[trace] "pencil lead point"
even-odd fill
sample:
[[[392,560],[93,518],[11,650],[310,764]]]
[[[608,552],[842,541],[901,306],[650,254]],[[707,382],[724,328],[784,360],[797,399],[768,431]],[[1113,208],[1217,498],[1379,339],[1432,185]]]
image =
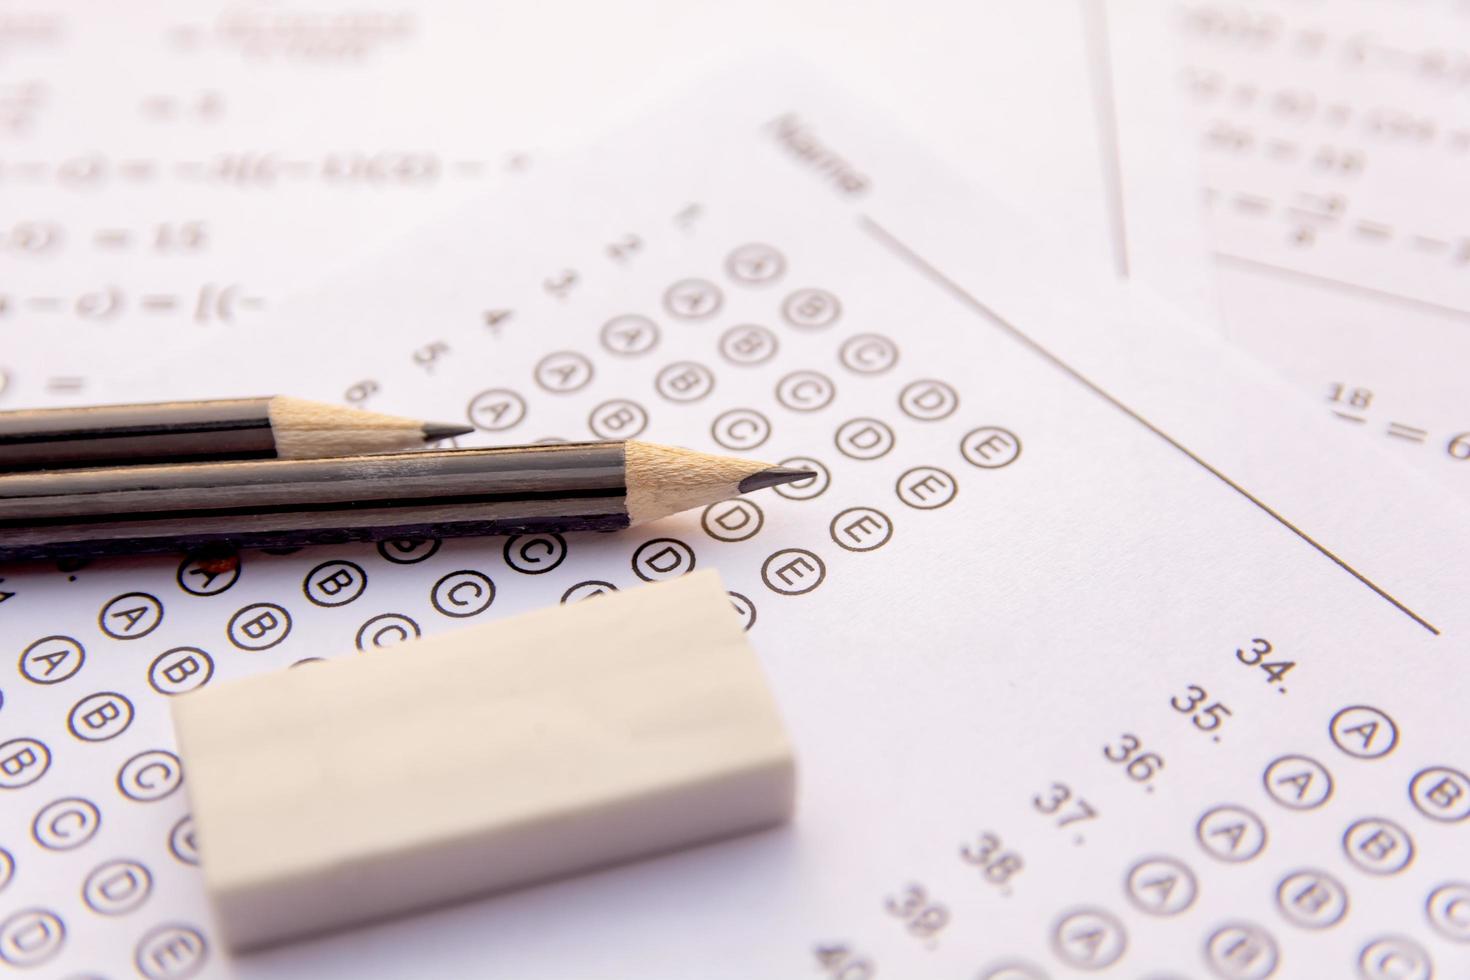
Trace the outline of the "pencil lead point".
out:
[[[809,470],[777,466],[762,470],[745,477],[738,483],[738,491],[742,494],[778,485],[797,482],[816,477],[818,473]]]
[[[422,429],[424,442],[431,443],[449,438],[467,434],[474,431],[474,427],[465,425],[438,423],[424,423]]]

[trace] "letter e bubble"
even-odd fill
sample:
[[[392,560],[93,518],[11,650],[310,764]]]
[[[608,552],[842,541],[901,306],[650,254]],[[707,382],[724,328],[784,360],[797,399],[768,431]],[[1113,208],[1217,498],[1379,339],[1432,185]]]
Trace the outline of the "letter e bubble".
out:
[[[803,595],[815,590],[825,579],[826,569],[822,559],[813,552],[805,549],[789,548],[776,552],[766,559],[762,567],[762,580],[771,591],[788,596]]]

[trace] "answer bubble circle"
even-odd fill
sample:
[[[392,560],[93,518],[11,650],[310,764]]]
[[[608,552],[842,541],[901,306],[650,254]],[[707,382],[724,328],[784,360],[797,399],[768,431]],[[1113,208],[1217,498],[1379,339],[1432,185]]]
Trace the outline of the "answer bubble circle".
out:
[[[1396,724],[1387,714],[1376,708],[1364,705],[1354,705],[1342,709],[1334,714],[1329,724],[1329,734],[1337,748],[1349,755],[1361,759],[1377,759],[1386,756],[1394,750],[1398,741],[1398,730]]]
[[[588,426],[593,435],[602,440],[623,440],[634,439],[646,430],[649,420],[648,412],[639,403],[626,399],[613,399],[597,405],[588,416]]]
[[[986,970],[979,980],[1049,980],[1048,975],[1038,967],[1028,963],[1012,961],[993,965]]]
[[[775,389],[776,400],[783,406],[796,412],[816,412],[829,405],[835,396],[835,386],[829,378],[819,372],[808,370],[799,370],[780,378]]]
[[[1413,940],[1402,936],[1383,936],[1366,944],[1359,956],[1359,971],[1364,980],[1433,980],[1433,965],[1428,953]]]
[[[899,408],[908,416],[919,421],[937,421],[949,417],[959,405],[958,395],[954,388],[945,382],[932,379],[919,379],[908,384],[901,390],[898,400]]]
[[[831,481],[830,472],[824,464],[814,458],[797,456],[788,458],[779,462],[778,466],[813,471],[815,476],[774,487],[777,494],[788,499],[801,501],[814,499],[826,491]]]
[[[77,849],[92,840],[101,824],[101,813],[97,806],[89,800],[76,797],[55,800],[44,807],[37,813],[32,823],[32,834],[37,843],[45,849],[55,851],[67,851]]]
[[[776,552],[768,557],[762,565],[761,576],[764,583],[771,591],[787,596],[805,595],[813,591],[824,582],[826,574],[826,566],[820,557],[810,550],[799,548],[787,548]]]
[[[668,287],[663,296],[664,307],[669,314],[680,319],[695,321],[707,319],[717,313],[723,305],[723,294],[719,287],[707,280],[698,278],[687,278],[679,281]]]
[[[107,602],[99,613],[98,622],[100,628],[107,636],[120,640],[134,640],[143,638],[153,632],[161,623],[164,613],[163,606],[158,598],[148,593],[130,592],[115,597]],[[122,620],[124,624],[117,624],[114,620]]]
[[[867,461],[878,459],[893,449],[895,438],[892,429],[885,423],[874,418],[860,417],[843,422],[834,435],[834,444],[842,454],[856,460]]]
[[[119,916],[139,908],[151,894],[153,881],[151,873],[146,866],[137,861],[129,859],[115,859],[98,866],[89,873],[83,883],[82,894],[85,903],[93,912],[108,916]],[[120,880],[131,882],[127,891],[121,891],[115,885]]]
[[[747,451],[763,445],[771,435],[770,421],[758,411],[745,408],[736,408],[725,411],[716,417],[711,426],[711,436],[722,447],[735,451]]]
[[[696,564],[696,557],[693,549],[685,543],[673,538],[655,538],[643,543],[634,551],[631,561],[632,570],[638,578],[648,582],[663,581],[679,577],[693,570]]]
[[[960,445],[962,456],[973,465],[985,469],[997,469],[1010,465],[1021,455],[1021,443],[1018,437],[1006,429],[990,426],[984,426],[967,433]]]
[[[1132,904],[1141,911],[1154,916],[1168,917],[1180,914],[1193,905],[1198,893],[1198,881],[1192,870],[1183,862],[1169,856],[1153,856],[1136,862],[1125,877],[1125,893]],[[1167,881],[1167,888],[1160,888]]]
[[[49,748],[39,740],[27,737],[19,737],[0,743],[0,776],[0,789],[16,789],[31,785],[41,778],[50,768],[51,756]],[[12,764],[20,759],[28,759],[18,769]]]
[[[530,575],[545,574],[555,569],[565,560],[568,549],[564,538],[557,534],[534,534],[530,535],[516,535],[508,539],[503,549],[503,558],[507,565],[515,571]]]
[[[168,844],[170,852],[177,860],[186,865],[196,866],[200,863],[192,815],[187,815],[174,824],[169,833]]]
[[[1448,823],[1460,822],[1470,816],[1470,779],[1461,771],[1445,766],[1435,766],[1419,770],[1409,784],[1409,798],[1419,813],[1432,820]]]
[[[896,344],[888,338],[877,334],[867,333],[850,336],[839,348],[839,362],[849,370],[861,375],[877,375],[892,369],[898,360],[899,354]]]
[[[1327,929],[1337,924],[1346,914],[1349,907],[1349,899],[1345,888],[1338,880],[1326,872],[1315,869],[1300,869],[1287,874],[1280,882],[1276,890],[1276,903],[1283,917],[1298,927],[1314,930]],[[1308,904],[1300,901],[1309,896],[1312,900]]]
[[[1286,755],[1273,760],[1263,773],[1262,779],[1267,793],[1275,802],[1290,809],[1299,810],[1317,809],[1328,801],[1333,793],[1333,780],[1327,769],[1317,760],[1301,755]],[[1292,795],[1282,785],[1295,786],[1294,781],[1302,779],[1306,782],[1297,787],[1296,795]]]
[[[442,543],[439,539],[429,538],[398,538],[378,542],[376,548],[380,556],[391,563],[406,565],[421,562],[433,556],[440,548]]]
[[[727,594],[730,599],[734,610],[741,621],[743,631],[748,632],[756,622],[757,612],[755,605],[750,599],[741,593],[730,590]]]
[[[153,928],[140,939],[134,951],[135,966],[140,974],[148,980],[183,980],[195,976],[207,959],[208,947],[203,934],[193,927],[179,924],[165,924]]]
[[[5,848],[0,848],[0,891],[3,891],[13,878],[15,869],[15,864],[13,856]]]
[[[559,602],[564,605],[582,601],[618,591],[617,587],[613,583],[597,580],[588,580],[574,585],[565,591]]]
[[[179,757],[165,750],[155,749],[142,752],[129,759],[119,770],[117,785],[125,797],[138,802],[154,802],[170,795],[182,785],[183,775]]]
[[[61,635],[50,635],[34,641],[24,649],[19,658],[18,667],[21,676],[30,682],[42,685],[57,684],[75,675],[85,663],[85,650],[81,643],[72,637]]]
[[[1225,980],[1264,980],[1274,974],[1280,957],[1274,937],[1260,927],[1250,923],[1232,922],[1217,929],[1209,938],[1205,947],[1205,958],[1212,971]],[[1254,950],[1251,956],[1239,962],[1235,959],[1241,949]]]
[[[772,359],[779,349],[779,342],[775,334],[764,326],[746,324],[731,327],[722,334],[719,343],[719,352],[723,358],[733,364],[741,366],[752,366],[764,363]]]
[[[836,515],[829,526],[829,533],[833,541],[846,551],[861,553],[873,551],[887,544],[893,536],[893,525],[891,519],[881,511],[871,507],[859,506],[846,509]]]
[[[1430,924],[1445,938],[1458,943],[1470,943],[1470,882],[1450,882],[1438,886],[1429,896],[1426,902],[1426,911]]]
[[[101,812],[90,799],[83,799],[78,796],[52,801],[40,810],[31,822],[31,835],[38,844],[50,851],[73,851],[93,839],[101,825]]]
[[[1058,919],[1053,928],[1051,941],[1053,950],[1057,957],[1073,968],[1091,971],[1106,969],[1118,961],[1127,949],[1127,933],[1121,922],[1114,915],[1100,908],[1081,908],[1070,911]],[[1084,945],[1074,941],[1083,934],[1093,940]]]
[[[491,388],[476,394],[469,402],[466,414],[469,422],[483,432],[499,432],[512,429],[524,419],[527,409],[525,399],[517,392],[504,388]]]
[[[191,595],[203,597],[217,595],[226,591],[238,581],[241,570],[241,561],[238,554],[209,559],[187,558],[180,564],[176,573],[176,582],[183,591]],[[200,581],[192,581],[196,576]]]
[[[760,507],[752,501],[742,498],[735,498],[708,505],[701,514],[701,527],[714,540],[730,543],[747,540],[755,536],[763,527],[764,515]]]
[[[1386,818],[1370,817],[1357,820],[1343,833],[1342,846],[1349,861],[1364,872],[1375,875],[1386,876],[1396,874],[1409,866],[1416,854],[1412,838],[1401,826]]]
[[[431,604],[441,614],[455,618],[468,618],[479,614],[489,608],[495,599],[496,587],[489,577],[475,570],[458,570],[441,577],[431,589]]]
[[[367,585],[367,574],[361,566],[353,562],[342,560],[322,562],[310,570],[303,579],[302,590],[306,598],[315,605],[328,608],[347,605],[361,596]]]
[[[206,651],[193,647],[177,647],[160,654],[150,664],[148,675],[149,684],[158,693],[167,696],[174,696],[198,689],[206,685],[212,677],[214,669],[213,659]]]
[[[385,613],[369,618],[358,630],[355,639],[356,648],[360,651],[365,651],[370,648],[379,649],[394,646],[407,641],[419,638],[422,634],[419,624],[412,618],[402,614]]]
[[[81,741],[94,742],[107,741],[120,735],[130,726],[134,716],[133,704],[128,698],[116,692],[104,691],[89,695],[76,702],[68,713],[67,726],[72,735]]]
[[[782,305],[782,313],[785,320],[794,327],[811,330],[827,328],[836,322],[841,312],[841,304],[835,296],[825,290],[813,288],[805,288],[794,291],[786,297]]]
[[[574,351],[558,351],[545,355],[533,368],[533,377],[537,385],[550,394],[570,394],[582,390],[592,381],[595,372],[592,363],[586,356]]]
[[[12,914],[0,923],[0,960],[16,968],[28,968],[41,965],[53,958],[65,943],[66,931],[64,923],[57,914],[45,908],[26,908]],[[38,936],[39,940],[32,940],[31,936]]]
[[[725,265],[727,274],[734,280],[749,285],[763,285],[778,279],[786,269],[785,257],[773,247],[762,243],[750,243],[738,247],[728,254]]]
[[[648,317],[636,314],[626,314],[609,319],[602,327],[599,334],[600,343],[608,352],[621,357],[636,357],[651,351],[659,344],[660,332],[657,324]]]
[[[1214,807],[1202,814],[1196,826],[1196,837],[1207,854],[1227,863],[1242,863],[1250,861],[1264,850],[1268,837],[1265,824],[1256,814],[1243,807],[1228,804]]]
[[[895,483],[895,493],[904,504],[915,509],[932,510],[943,507],[955,499],[958,488],[956,480],[948,471],[932,466],[919,466],[911,469],[902,474]]]
[[[248,605],[237,611],[230,619],[227,628],[227,637],[233,645],[248,652],[259,652],[274,647],[283,641],[291,630],[292,620],[288,611],[277,604],[261,602]]]
[[[655,379],[655,389],[660,396],[672,402],[683,404],[699,401],[708,396],[715,387],[715,377],[707,367],[692,361],[679,361],[667,365],[658,372]]]

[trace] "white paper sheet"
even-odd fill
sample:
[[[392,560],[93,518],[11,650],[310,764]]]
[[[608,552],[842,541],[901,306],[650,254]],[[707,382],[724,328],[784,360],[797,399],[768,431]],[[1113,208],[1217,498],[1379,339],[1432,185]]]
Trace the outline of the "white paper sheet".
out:
[[[1134,133],[1171,132],[1177,122],[1177,107],[1168,100],[1135,97],[1134,88],[1154,84],[1157,60],[1144,53],[1163,49],[1170,40],[1163,20],[1114,15],[1106,0],[1081,0],[1093,69],[1091,88],[1098,139],[1099,172],[1104,180],[1098,192],[1107,218],[1109,271],[1114,278],[1134,286],[1142,296],[1161,298],[1208,329],[1215,327],[1219,314],[1203,216],[1199,205],[1196,179],[1199,165],[1195,148],[1186,144],[1160,154],[1154,140],[1135,138]],[[1065,224],[1053,230],[1066,238]]]
[[[1204,278],[1198,229],[1179,222],[1141,220],[1126,235],[1113,208],[1120,179],[1149,179],[1150,203],[1177,218],[1193,200],[1186,168],[1114,161],[1120,149],[1096,123],[1112,112],[1098,4],[789,4],[782,2],[514,6],[435,3],[369,8],[339,3],[8,3],[0,37],[0,192],[12,205],[0,227],[0,406],[95,403],[125,369],[199,347],[208,361],[217,340],[253,337],[285,294],[387,243],[418,223],[525,174],[547,149],[579,145],[616,117],[717,61],[753,49],[788,48],[833,73],[1014,204],[1064,230],[1084,263],[1143,274],[1179,303],[1198,299]]]
[[[0,837],[16,868],[1,896],[0,953],[67,928],[43,971],[244,976],[870,976],[1061,977],[1108,966],[1114,975],[1331,976],[1452,974],[1465,966],[1465,830],[1464,722],[1458,701],[1469,535],[1450,495],[1416,474],[1363,464],[1352,436],[1197,332],[1132,316],[1113,292],[1094,289],[1002,207],[971,194],[874,115],[775,65],[758,65],[586,154],[529,177],[516,195],[486,201],[280,312],[293,348],[230,357],[234,385],[267,378],[310,397],[358,393],[369,407],[475,419],[480,443],[633,435],[708,449],[822,463],[825,489],[805,500],[768,493],[617,535],[336,548],[245,557],[239,575],[203,576],[167,560],[103,561],[65,572],[38,566],[5,570],[0,626],[20,665],[77,640],[87,657],[75,674],[6,683],[5,732],[46,745],[51,770],[5,795]],[[162,754],[170,747],[165,690],[197,684],[208,652],[212,682],[551,603],[688,569],[719,567],[770,677],[800,755],[800,806],[792,827],[224,963],[212,944],[200,880],[188,861],[186,797]],[[152,889],[136,910],[98,916],[79,894],[93,870],[123,858],[149,869]],[[97,744],[76,737],[98,691],[127,697],[133,720]],[[95,835],[67,811],[85,799],[101,816]]]
[[[1462,371],[1470,352],[1470,207],[1462,188],[1470,154],[1470,114],[1464,97],[1470,82],[1470,11],[1461,3],[1421,3],[1409,7],[1368,2],[1202,2],[1110,3],[1114,63],[1129,66],[1116,93],[1133,125],[1120,128],[1119,139],[1133,157],[1161,159],[1197,148],[1224,335],[1307,389],[1338,424],[1388,446],[1464,495],[1470,489],[1470,395]],[[1124,188],[1139,224],[1158,228],[1173,222],[1167,210],[1147,203],[1155,191],[1143,180]]]
[[[0,92],[22,93],[0,136],[0,190],[9,205],[0,235],[0,322],[5,332],[0,396],[6,405],[96,402],[105,379],[192,347],[251,335],[287,291],[310,283],[426,219],[528,170],[532,155],[501,126],[466,127],[471,105],[487,99],[464,86],[484,24],[466,13],[456,25],[409,9],[307,8],[273,4],[7,4]]]

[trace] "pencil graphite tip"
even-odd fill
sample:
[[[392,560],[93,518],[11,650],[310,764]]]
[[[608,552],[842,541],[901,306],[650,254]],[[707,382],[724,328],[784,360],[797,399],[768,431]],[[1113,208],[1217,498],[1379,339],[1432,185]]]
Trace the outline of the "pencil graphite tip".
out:
[[[816,477],[817,472],[810,470],[777,466],[762,470],[745,477],[738,483],[738,491],[743,494],[774,486],[796,482]]]
[[[467,434],[474,431],[474,426],[440,423],[424,423],[422,429],[424,442],[431,443],[449,438]]]

